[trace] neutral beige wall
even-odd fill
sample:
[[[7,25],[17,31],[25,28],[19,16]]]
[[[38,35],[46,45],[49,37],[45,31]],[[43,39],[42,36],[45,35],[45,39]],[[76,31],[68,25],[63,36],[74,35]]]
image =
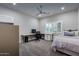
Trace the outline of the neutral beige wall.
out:
[[[78,9],[78,31],[79,29],[79,7]]]
[[[8,8],[3,8],[3,7],[0,7],[0,16],[4,15],[3,16],[9,16],[9,17],[12,17],[14,19],[11,21],[11,19],[10,18],[7,18],[8,19],[4,18],[4,20],[0,18],[0,21],[2,20],[3,21],[5,22],[6,21],[7,22],[8,21],[8,22],[14,22],[15,25],[19,25],[20,26],[20,31],[19,32],[20,32],[20,34],[30,34],[30,31],[32,28],[36,28],[37,30],[39,30],[39,26],[38,26],[39,24],[38,23],[40,22],[37,20],[37,18],[32,17],[26,14],[26,15],[22,13],[19,12]],[[6,20],[5,19],[6,19]]]
[[[11,22],[15,24],[15,25],[19,25],[19,33],[20,35],[27,34],[25,35],[31,34],[31,29],[34,28],[38,30],[39,30],[39,23],[38,19],[23,13],[9,8],[7,8],[0,6],[0,16],[5,16],[9,16],[9,18],[4,17],[6,18],[3,17],[3,18],[0,17],[0,21],[7,22]],[[11,20],[11,18],[12,18],[12,19]]]
[[[61,21],[62,23],[62,29],[64,30],[73,29],[77,29],[78,25],[77,27],[78,23],[78,10],[73,10],[75,11],[72,11],[60,14],[54,16],[54,15],[50,17],[44,18],[40,20],[40,31],[43,33],[45,33],[45,24],[48,23],[53,23],[57,21]]]

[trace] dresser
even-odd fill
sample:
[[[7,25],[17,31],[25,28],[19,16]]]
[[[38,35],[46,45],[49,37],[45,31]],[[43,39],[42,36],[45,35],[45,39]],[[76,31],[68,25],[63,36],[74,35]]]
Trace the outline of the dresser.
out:
[[[53,40],[53,34],[47,33],[45,35],[45,40],[49,40],[49,41]]]

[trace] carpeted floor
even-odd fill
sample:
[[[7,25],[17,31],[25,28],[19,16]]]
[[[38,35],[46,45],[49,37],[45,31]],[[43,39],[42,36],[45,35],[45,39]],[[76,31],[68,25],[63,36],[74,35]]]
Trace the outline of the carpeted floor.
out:
[[[51,41],[41,40],[39,41],[31,41],[27,43],[21,43],[20,46],[19,52],[20,54],[18,55],[23,56],[66,56],[66,55],[60,52],[55,52],[51,51],[51,46],[52,42]]]

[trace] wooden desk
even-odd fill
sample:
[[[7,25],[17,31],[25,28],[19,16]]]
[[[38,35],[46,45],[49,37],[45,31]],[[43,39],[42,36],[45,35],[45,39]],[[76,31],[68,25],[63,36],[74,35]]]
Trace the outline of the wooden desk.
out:
[[[21,35],[22,41],[25,42],[32,41],[36,39],[36,35],[34,34],[30,34],[32,35]],[[41,39],[44,39],[44,34],[41,34]],[[30,39],[31,39],[31,40],[30,41]]]
[[[26,42],[30,41],[35,39],[35,35],[21,35],[22,39],[22,41],[26,43]],[[32,40],[30,40],[30,39],[31,39]]]

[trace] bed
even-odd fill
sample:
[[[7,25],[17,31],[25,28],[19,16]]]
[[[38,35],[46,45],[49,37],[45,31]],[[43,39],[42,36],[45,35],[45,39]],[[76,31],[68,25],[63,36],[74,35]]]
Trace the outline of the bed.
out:
[[[79,36],[54,36],[52,46],[52,48],[55,52],[58,51],[65,53],[69,55],[75,56],[79,56]]]

